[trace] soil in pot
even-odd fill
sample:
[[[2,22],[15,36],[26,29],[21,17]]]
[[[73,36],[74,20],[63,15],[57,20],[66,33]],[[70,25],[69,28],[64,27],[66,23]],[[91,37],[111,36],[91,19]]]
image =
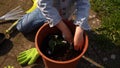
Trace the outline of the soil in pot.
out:
[[[68,42],[64,40],[63,36],[60,34],[56,34],[47,36],[46,37],[43,41],[41,48],[40,46],[42,53],[43,51],[43,54],[50,58],[54,60],[63,61],[69,60],[74,58],[78,56],[82,51],[78,51],[74,50],[74,49],[73,45],[68,43]]]

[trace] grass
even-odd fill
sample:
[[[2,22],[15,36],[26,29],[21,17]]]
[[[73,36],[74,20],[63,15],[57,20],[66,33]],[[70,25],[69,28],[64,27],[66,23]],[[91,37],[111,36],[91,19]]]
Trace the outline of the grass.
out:
[[[107,38],[118,47],[120,47],[120,0],[90,0],[91,4],[91,8],[96,12],[97,12],[97,14],[101,20],[102,22],[101,27],[97,29],[94,30],[96,33],[101,35],[104,37],[98,37],[99,39],[97,40],[102,42],[101,43],[102,46],[107,45],[114,45],[112,44],[106,43],[105,40],[106,40],[105,37]],[[103,42],[104,39],[104,44]]]

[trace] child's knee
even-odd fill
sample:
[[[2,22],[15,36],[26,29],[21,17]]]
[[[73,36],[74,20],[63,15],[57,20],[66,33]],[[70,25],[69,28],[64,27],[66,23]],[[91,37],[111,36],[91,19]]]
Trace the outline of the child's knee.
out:
[[[26,33],[25,27],[20,23],[18,23],[16,27],[18,31],[23,32],[21,33]]]
[[[21,33],[26,33],[30,32],[31,28],[32,25],[28,22],[23,22],[25,21],[22,20],[18,21],[18,23],[16,27],[18,31],[23,32]]]

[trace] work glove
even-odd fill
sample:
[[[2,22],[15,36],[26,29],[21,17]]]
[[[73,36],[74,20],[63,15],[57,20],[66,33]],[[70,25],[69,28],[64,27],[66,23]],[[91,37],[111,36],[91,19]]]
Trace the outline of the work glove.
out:
[[[21,52],[17,58],[18,62],[22,65],[28,64],[29,65],[33,64],[37,59],[39,57],[39,53],[38,53],[36,48],[32,48],[30,49],[29,49],[25,51]]]

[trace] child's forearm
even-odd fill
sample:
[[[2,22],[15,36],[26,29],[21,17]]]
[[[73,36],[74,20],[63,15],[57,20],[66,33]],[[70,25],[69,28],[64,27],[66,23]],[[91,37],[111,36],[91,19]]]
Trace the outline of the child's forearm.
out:
[[[74,46],[75,50],[81,50],[83,46],[83,38],[84,40],[83,35],[83,29],[81,27],[77,26],[76,26],[74,38]]]

